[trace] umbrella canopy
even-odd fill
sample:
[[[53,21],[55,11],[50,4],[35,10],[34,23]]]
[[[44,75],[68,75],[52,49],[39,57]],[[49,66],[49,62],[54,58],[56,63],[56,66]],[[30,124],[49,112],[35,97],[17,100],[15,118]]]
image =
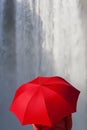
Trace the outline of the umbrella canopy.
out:
[[[64,117],[76,111],[77,102],[80,91],[78,90],[69,83],[64,79],[60,77],[56,76],[51,77],[47,77],[39,76],[33,80],[22,85],[18,88],[16,92],[12,103],[10,107],[10,111],[14,113],[17,117],[21,123],[22,125],[31,124],[39,124],[48,126],[52,126],[53,125]]]

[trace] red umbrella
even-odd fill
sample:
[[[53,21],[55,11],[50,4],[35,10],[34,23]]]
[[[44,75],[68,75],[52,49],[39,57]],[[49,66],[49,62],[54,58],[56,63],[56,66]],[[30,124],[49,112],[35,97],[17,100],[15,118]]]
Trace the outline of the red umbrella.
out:
[[[10,111],[14,113],[17,117],[21,123],[22,125],[31,124],[40,124],[48,126],[52,126],[53,125],[64,117],[76,111],[77,102],[80,91],[78,90],[65,80],[63,78],[56,76],[51,77],[47,77],[39,76],[30,82],[26,83],[19,87],[16,93],[12,103],[10,107]]]

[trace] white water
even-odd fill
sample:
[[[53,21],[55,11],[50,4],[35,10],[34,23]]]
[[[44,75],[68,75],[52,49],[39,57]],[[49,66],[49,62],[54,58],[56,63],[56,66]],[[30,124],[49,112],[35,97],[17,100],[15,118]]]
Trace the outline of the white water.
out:
[[[0,99],[2,107],[1,111],[3,118],[0,117],[2,124],[0,129],[5,130],[8,126],[8,130],[11,126],[12,128],[10,129],[30,129],[26,127],[19,127],[19,123],[17,124],[16,119],[13,119],[13,115],[4,125],[4,118],[8,118],[10,113],[6,112],[7,110],[7,106],[9,106],[13,95],[15,90],[19,85],[32,79],[38,75],[58,75],[63,77],[70,82],[77,88],[81,91],[80,97],[78,102],[77,113],[73,114],[73,130],[87,130],[87,124],[86,126],[87,118],[87,108],[86,93],[87,95],[86,88],[86,84],[87,80],[86,76],[87,74],[86,59],[87,52],[86,51],[86,35],[84,35],[84,29],[83,22],[87,28],[85,20],[85,16],[83,19],[83,11],[81,7],[82,3],[84,6],[84,2],[77,0],[42,0],[44,1],[38,0],[16,0],[11,3],[7,0],[8,2],[8,6],[2,0],[0,4],[0,53],[2,57],[0,57],[0,74],[1,78],[0,80],[2,85],[2,90],[5,96],[0,91],[1,99]],[[9,17],[10,10],[12,13]],[[4,101],[7,103],[3,104],[3,102]],[[7,101],[10,103],[8,105]],[[87,11],[87,8],[84,9]],[[4,55],[1,53],[4,52]],[[6,7],[10,7],[10,9]],[[10,123],[11,120],[11,125]],[[87,34],[87,30],[86,31]]]

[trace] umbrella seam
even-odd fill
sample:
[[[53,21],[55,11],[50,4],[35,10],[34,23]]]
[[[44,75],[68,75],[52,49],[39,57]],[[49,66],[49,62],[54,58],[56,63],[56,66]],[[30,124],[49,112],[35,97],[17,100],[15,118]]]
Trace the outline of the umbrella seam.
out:
[[[58,93],[52,90],[50,88],[46,88],[55,93],[57,96],[60,96],[74,112],[75,110],[73,110],[74,108],[72,109],[72,107],[70,106],[70,104],[68,104],[68,101],[67,101],[63,98],[62,95],[57,93]],[[58,94],[58,95],[57,94]]]
[[[36,90],[36,91],[32,96],[28,104],[27,105],[26,109],[24,113],[24,117],[22,122],[24,122],[24,121],[26,114],[27,109],[33,97],[36,93],[38,90]]]

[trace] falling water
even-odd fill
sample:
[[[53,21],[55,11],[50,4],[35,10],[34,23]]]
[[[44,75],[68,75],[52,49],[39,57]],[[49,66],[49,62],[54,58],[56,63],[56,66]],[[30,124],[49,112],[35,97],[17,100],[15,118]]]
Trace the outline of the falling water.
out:
[[[0,125],[0,129],[4,130],[9,128],[14,129],[29,129],[29,127],[22,128],[19,126],[16,128],[17,123],[13,117],[8,117],[10,116],[7,110],[11,100],[13,94],[15,90],[19,85],[32,79],[38,75],[59,75],[65,78],[75,86],[81,91],[81,95],[79,99],[77,113],[73,115],[73,130],[81,129],[86,130],[87,128],[86,124],[87,118],[85,114],[87,110],[85,95],[87,94],[86,91],[86,54],[85,48],[86,46],[85,42],[86,36],[85,38],[82,24],[83,20],[82,20],[80,12],[82,11],[80,7],[80,0],[42,0],[44,1],[38,0],[1,0],[0,3],[0,82],[1,86],[0,95],[1,96],[0,101],[0,113],[2,113],[2,116],[0,116],[0,121],[3,125]],[[9,118],[10,120],[4,121]]]

